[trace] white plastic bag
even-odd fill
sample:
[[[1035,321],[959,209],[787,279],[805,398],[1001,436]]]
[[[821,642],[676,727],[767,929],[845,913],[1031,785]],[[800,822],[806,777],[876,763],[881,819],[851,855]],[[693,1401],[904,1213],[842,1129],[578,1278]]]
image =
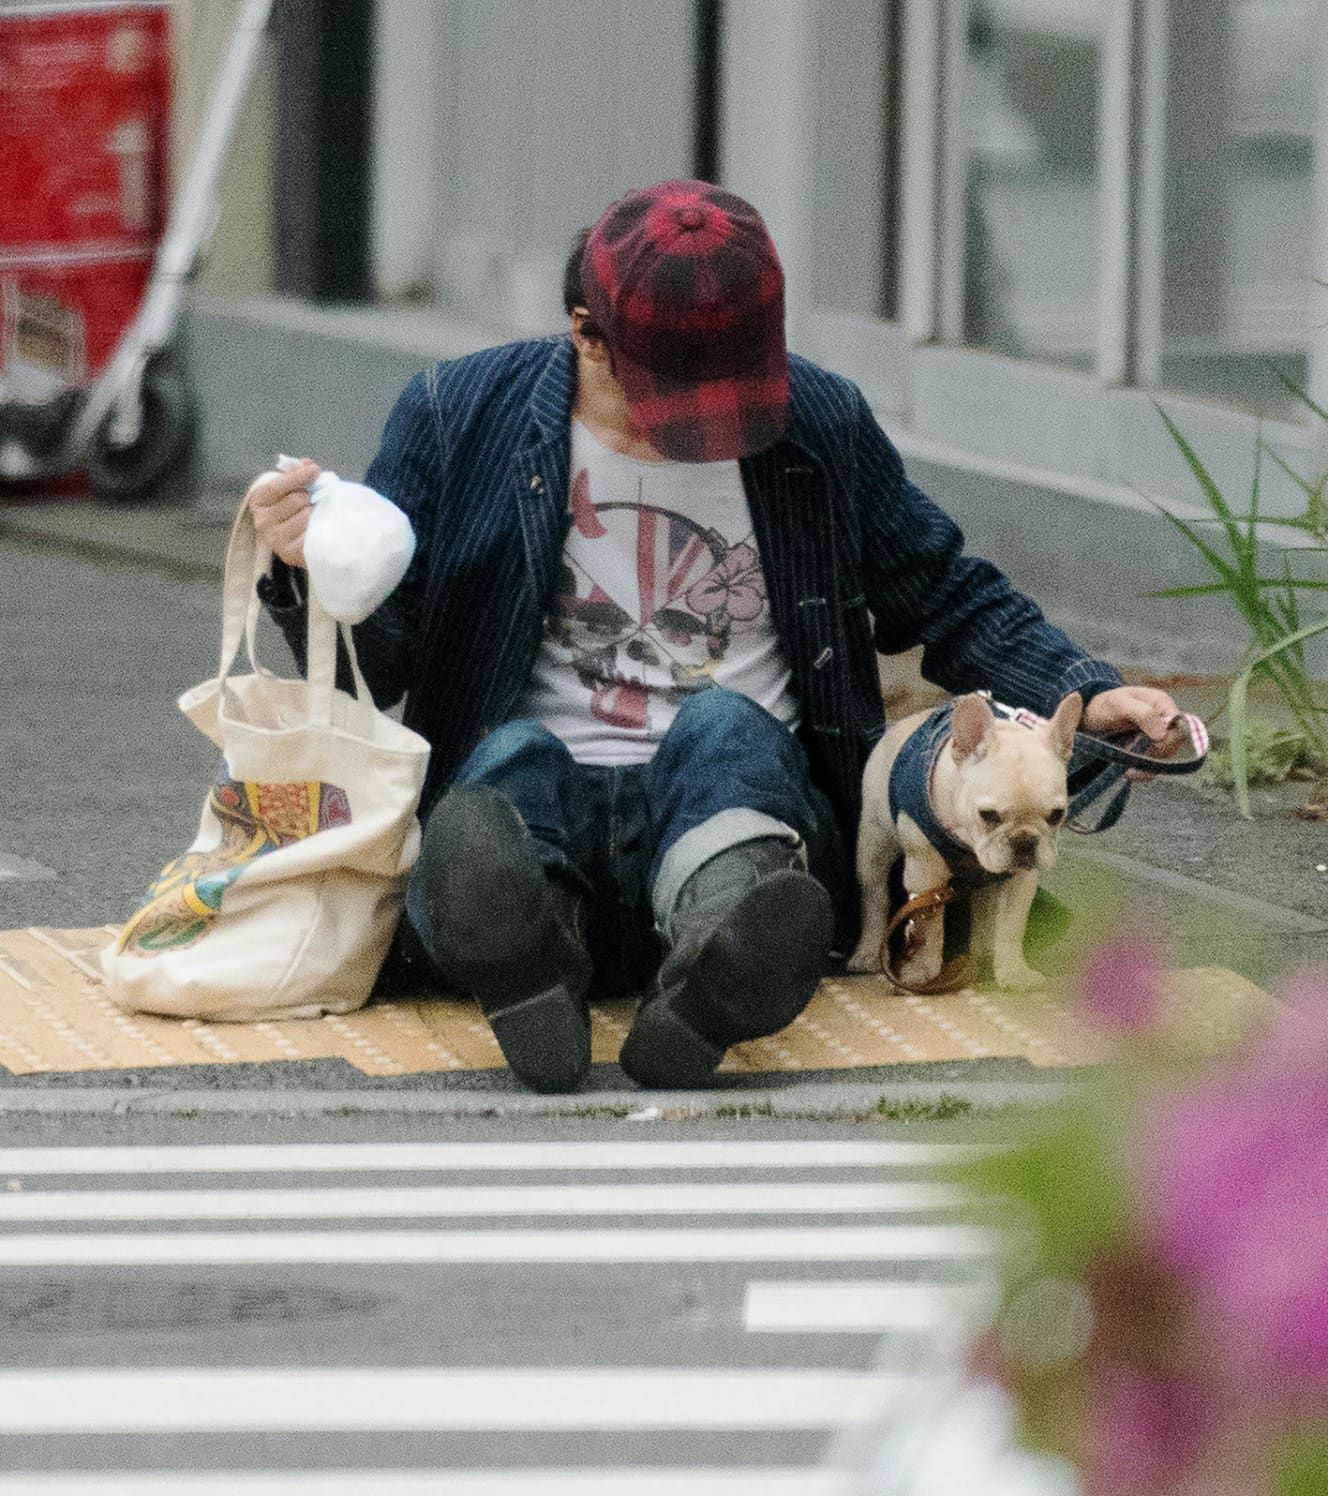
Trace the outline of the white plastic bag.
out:
[[[304,540],[304,554],[311,589],[324,610],[340,623],[358,624],[374,612],[399,584],[413,558],[416,540],[407,516],[387,498],[367,486],[341,479],[336,473],[324,471],[309,488],[313,510]],[[278,471],[288,471],[299,465],[298,460],[282,455],[277,460]]]

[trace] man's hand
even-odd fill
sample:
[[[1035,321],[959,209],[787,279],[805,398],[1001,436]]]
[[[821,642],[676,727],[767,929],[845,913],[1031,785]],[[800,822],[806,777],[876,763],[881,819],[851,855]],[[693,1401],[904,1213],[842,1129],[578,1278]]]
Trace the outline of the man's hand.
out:
[[[286,564],[296,567],[304,567],[303,539],[313,510],[308,488],[319,476],[320,469],[316,463],[306,459],[288,472],[269,471],[259,476],[249,488],[245,501],[251,509],[258,538]]]
[[[1169,694],[1157,688],[1122,686],[1095,695],[1084,711],[1080,730],[1104,736],[1135,728],[1143,731],[1160,749],[1158,756],[1171,757],[1184,743],[1184,731],[1172,731],[1172,725],[1179,714],[1179,708]],[[1146,782],[1155,777],[1132,769],[1129,776],[1133,781]]]

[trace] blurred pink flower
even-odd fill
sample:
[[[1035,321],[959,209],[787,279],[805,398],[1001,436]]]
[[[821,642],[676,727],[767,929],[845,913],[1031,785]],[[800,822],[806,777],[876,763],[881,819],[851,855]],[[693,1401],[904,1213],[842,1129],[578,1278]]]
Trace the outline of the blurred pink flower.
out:
[[[1146,1372],[1125,1364],[1098,1369],[1088,1388],[1083,1467],[1085,1496],[1172,1496],[1204,1450],[1222,1411],[1212,1398],[1212,1389],[1186,1378]]]
[[[1079,1010],[1082,1017],[1100,1031],[1118,1034],[1134,1034],[1150,1032],[1158,1026],[1162,1016],[1162,995],[1159,964],[1151,949],[1143,945],[1122,944],[1109,947],[1092,958],[1085,971],[1080,993]]]
[[[1216,1350],[1231,1375],[1242,1378],[1258,1397],[1285,1409],[1319,1404],[1328,1393],[1328,1024],[1322,983],[1313,1003],[1302,983],[1297,1010],[1285,1010],[1245,1058],[1198,1079],[1188,1089],[1156,1096],[1140,1120],[1138,1148],[1142,1225],[1159,1257],[1189,1285]]]

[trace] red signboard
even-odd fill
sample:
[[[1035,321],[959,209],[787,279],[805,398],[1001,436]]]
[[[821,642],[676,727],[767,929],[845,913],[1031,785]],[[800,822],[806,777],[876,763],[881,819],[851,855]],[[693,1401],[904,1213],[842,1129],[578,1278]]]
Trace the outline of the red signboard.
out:
[[[80,382],[98,373],[138,306],[166,212],[170,105],[169,5],[107,0],[103,3],[21,2],[0,7],[0,400],[40,400],[64,384]]]
[[[0,9],[0,248],[109,240],[153,243],[161,231],[166,182],[170,96],[168,8],[162,5],[60,5],[53,3]]]
[[[121,334],[140,303],[151,267],[152,250],[123,249],[40,257],[0,255],[0,391],[6,398],[40,402],[66,386],[81,384],[104,368]]]

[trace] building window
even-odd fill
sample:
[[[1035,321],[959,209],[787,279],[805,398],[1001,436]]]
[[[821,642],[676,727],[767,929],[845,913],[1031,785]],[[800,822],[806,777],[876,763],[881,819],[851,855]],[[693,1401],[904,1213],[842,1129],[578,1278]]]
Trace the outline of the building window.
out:
[[[1167,16],[1162,174],[1162,276],[1156,343],[1141,372],[1147,382],[1275,414],[1292,413],[1285,392],[1268,369],[1270,362],[1303,385],[1306,376],[1311,292],[1328,267],[1312,265],[1315,6],[1307,0],[1170,0]]]
[[[1106,386],[1184,393],[1277,418],[1303,415],[1274,370],[1304,386],[1328,265],[1314,265],[1317,8],[1313,0],[853,0],[841,7],[813,7],[814,161],[808,283],[815,307],[895,323],[912,343],[967,348],[1094,375]]]
[[[975,0],[970,9],[957,99],[959,142],[954,168],[962,174],[964,204],[962,337],[966,344],[1002,354],[1092,370],[1096,365],[1100,203],[1098,109],[1101,81],[1102,11],[1098,0]]]

